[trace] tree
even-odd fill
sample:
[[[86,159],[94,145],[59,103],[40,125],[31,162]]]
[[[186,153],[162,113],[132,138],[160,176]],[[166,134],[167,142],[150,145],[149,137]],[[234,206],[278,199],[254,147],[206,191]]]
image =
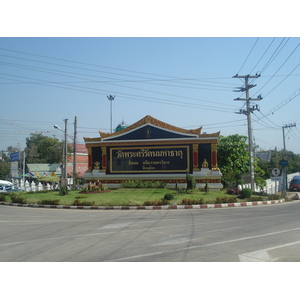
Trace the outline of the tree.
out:
[[[9,157],[2,151],[1,155],[0,164],[0,180],[6,180],[8,175],[10,174],[10,168]]]
[[[10,146],[5,150],[1,150],[0,161],[0,179],[3,180],[7,180],[7,177],[10,176],[11,172],[10,154],[13,153],[18,152],[21,150],[17,147]]]
[[[271,153],[271,157],[269,162],[263,161],[259,159],[258,160],[258,166],[265,171],[265,177],[263,178],[267,179],[271,177],[271,172],[273,168],[278,168],[282,170],[282,167],[279,162],[285,158],[288,162],[288,173],[294,173],[299,172],[300,168],[300,156],[290,151],[288,151],[284,152],[283,150],[279,151],[271,150],[270,153]]]
[[[63,145],[64,143],[55,138],[48,137],[41,134],[31,134],[29,138],[26,138],[26,146],[25,150],[26,154],[26,163],[46,163],[50,164],[54,163],[58,163],[62,161],[63,151]]]
[[[231,186],[235,186],[243,183],[242,180],[242,174],[249,172],[250,167],[249,164],[249,155],[247,141],[247,137],[236,134],[225,137],[221,136],[219,140],[218,149],[218,165],[223,175],[222,179],[224,187]],[[265,172],[254,161],[255,183],[262,188],[265,184],[264,175]]]

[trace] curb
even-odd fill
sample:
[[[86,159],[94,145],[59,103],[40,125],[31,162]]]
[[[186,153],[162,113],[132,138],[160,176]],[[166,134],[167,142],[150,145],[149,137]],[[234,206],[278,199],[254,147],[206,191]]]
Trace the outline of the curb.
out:
[[[104,210],[156,210],[179,209],[198,209],[219,208],[238,207],[251,206],[266,205],[284,203],[286,199],[281,199],[279,200],[275,200],[252,202],[229,203],[219,204],[215,204],[193,205],[177,205],[155,206],[75,206],[53,205],[30,204],[10,203],[4,202],[0,202],[0,205],[16,206],[21,207],[44,208],[65,209],[81,209]]]

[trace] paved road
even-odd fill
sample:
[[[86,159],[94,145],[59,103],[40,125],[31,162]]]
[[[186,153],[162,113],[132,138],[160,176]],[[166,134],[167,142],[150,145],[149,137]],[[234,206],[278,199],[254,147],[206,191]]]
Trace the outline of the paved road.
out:
[[[68,262],[86,261],[97,262],[127,261],[154,262],[215,262],[258,261],[300,261],[300,200],[281,204],[235,208],[204,209],[168,210],[108,210],[104,211],[52,209],[3,206],[0,207],[0,262],[20,262]]]

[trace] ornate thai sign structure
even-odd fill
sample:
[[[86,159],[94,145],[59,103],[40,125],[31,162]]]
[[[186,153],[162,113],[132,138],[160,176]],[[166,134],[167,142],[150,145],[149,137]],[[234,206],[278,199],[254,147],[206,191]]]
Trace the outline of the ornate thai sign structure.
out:
[[[221,179],[222,175],[217,165],[217,145],[220,132],[211,134],[201,133],[202,127],[192,130],[188,130],[176,127],[156,119],[148,115],[132,125],[112,134],[100,132],[100,137],[96,138],[84,138],[86,146],[88,150],[88,169],[84,176],[85,182],[93,182],[100,181],[107,184],[111,187],[120,187],[122,183],[127,180],[152,180],[163,181],[167,183],[169,187],[177,185],[182,186],[186,186],[186,173],[193,175],[199,188],[203,188],[207,182],[210,189],[214,189],[218,190],[222,188]]]

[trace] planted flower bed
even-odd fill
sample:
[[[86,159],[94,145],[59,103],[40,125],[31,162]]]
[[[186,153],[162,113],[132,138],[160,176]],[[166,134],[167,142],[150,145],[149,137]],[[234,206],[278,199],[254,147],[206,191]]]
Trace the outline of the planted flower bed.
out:
[[[83,194],[93,194],[98,193],[109,192],[108,188],[106,184],[102,184],[100,183],[96,185],[91,184],[84,186],[80,192],[78,193]]]

